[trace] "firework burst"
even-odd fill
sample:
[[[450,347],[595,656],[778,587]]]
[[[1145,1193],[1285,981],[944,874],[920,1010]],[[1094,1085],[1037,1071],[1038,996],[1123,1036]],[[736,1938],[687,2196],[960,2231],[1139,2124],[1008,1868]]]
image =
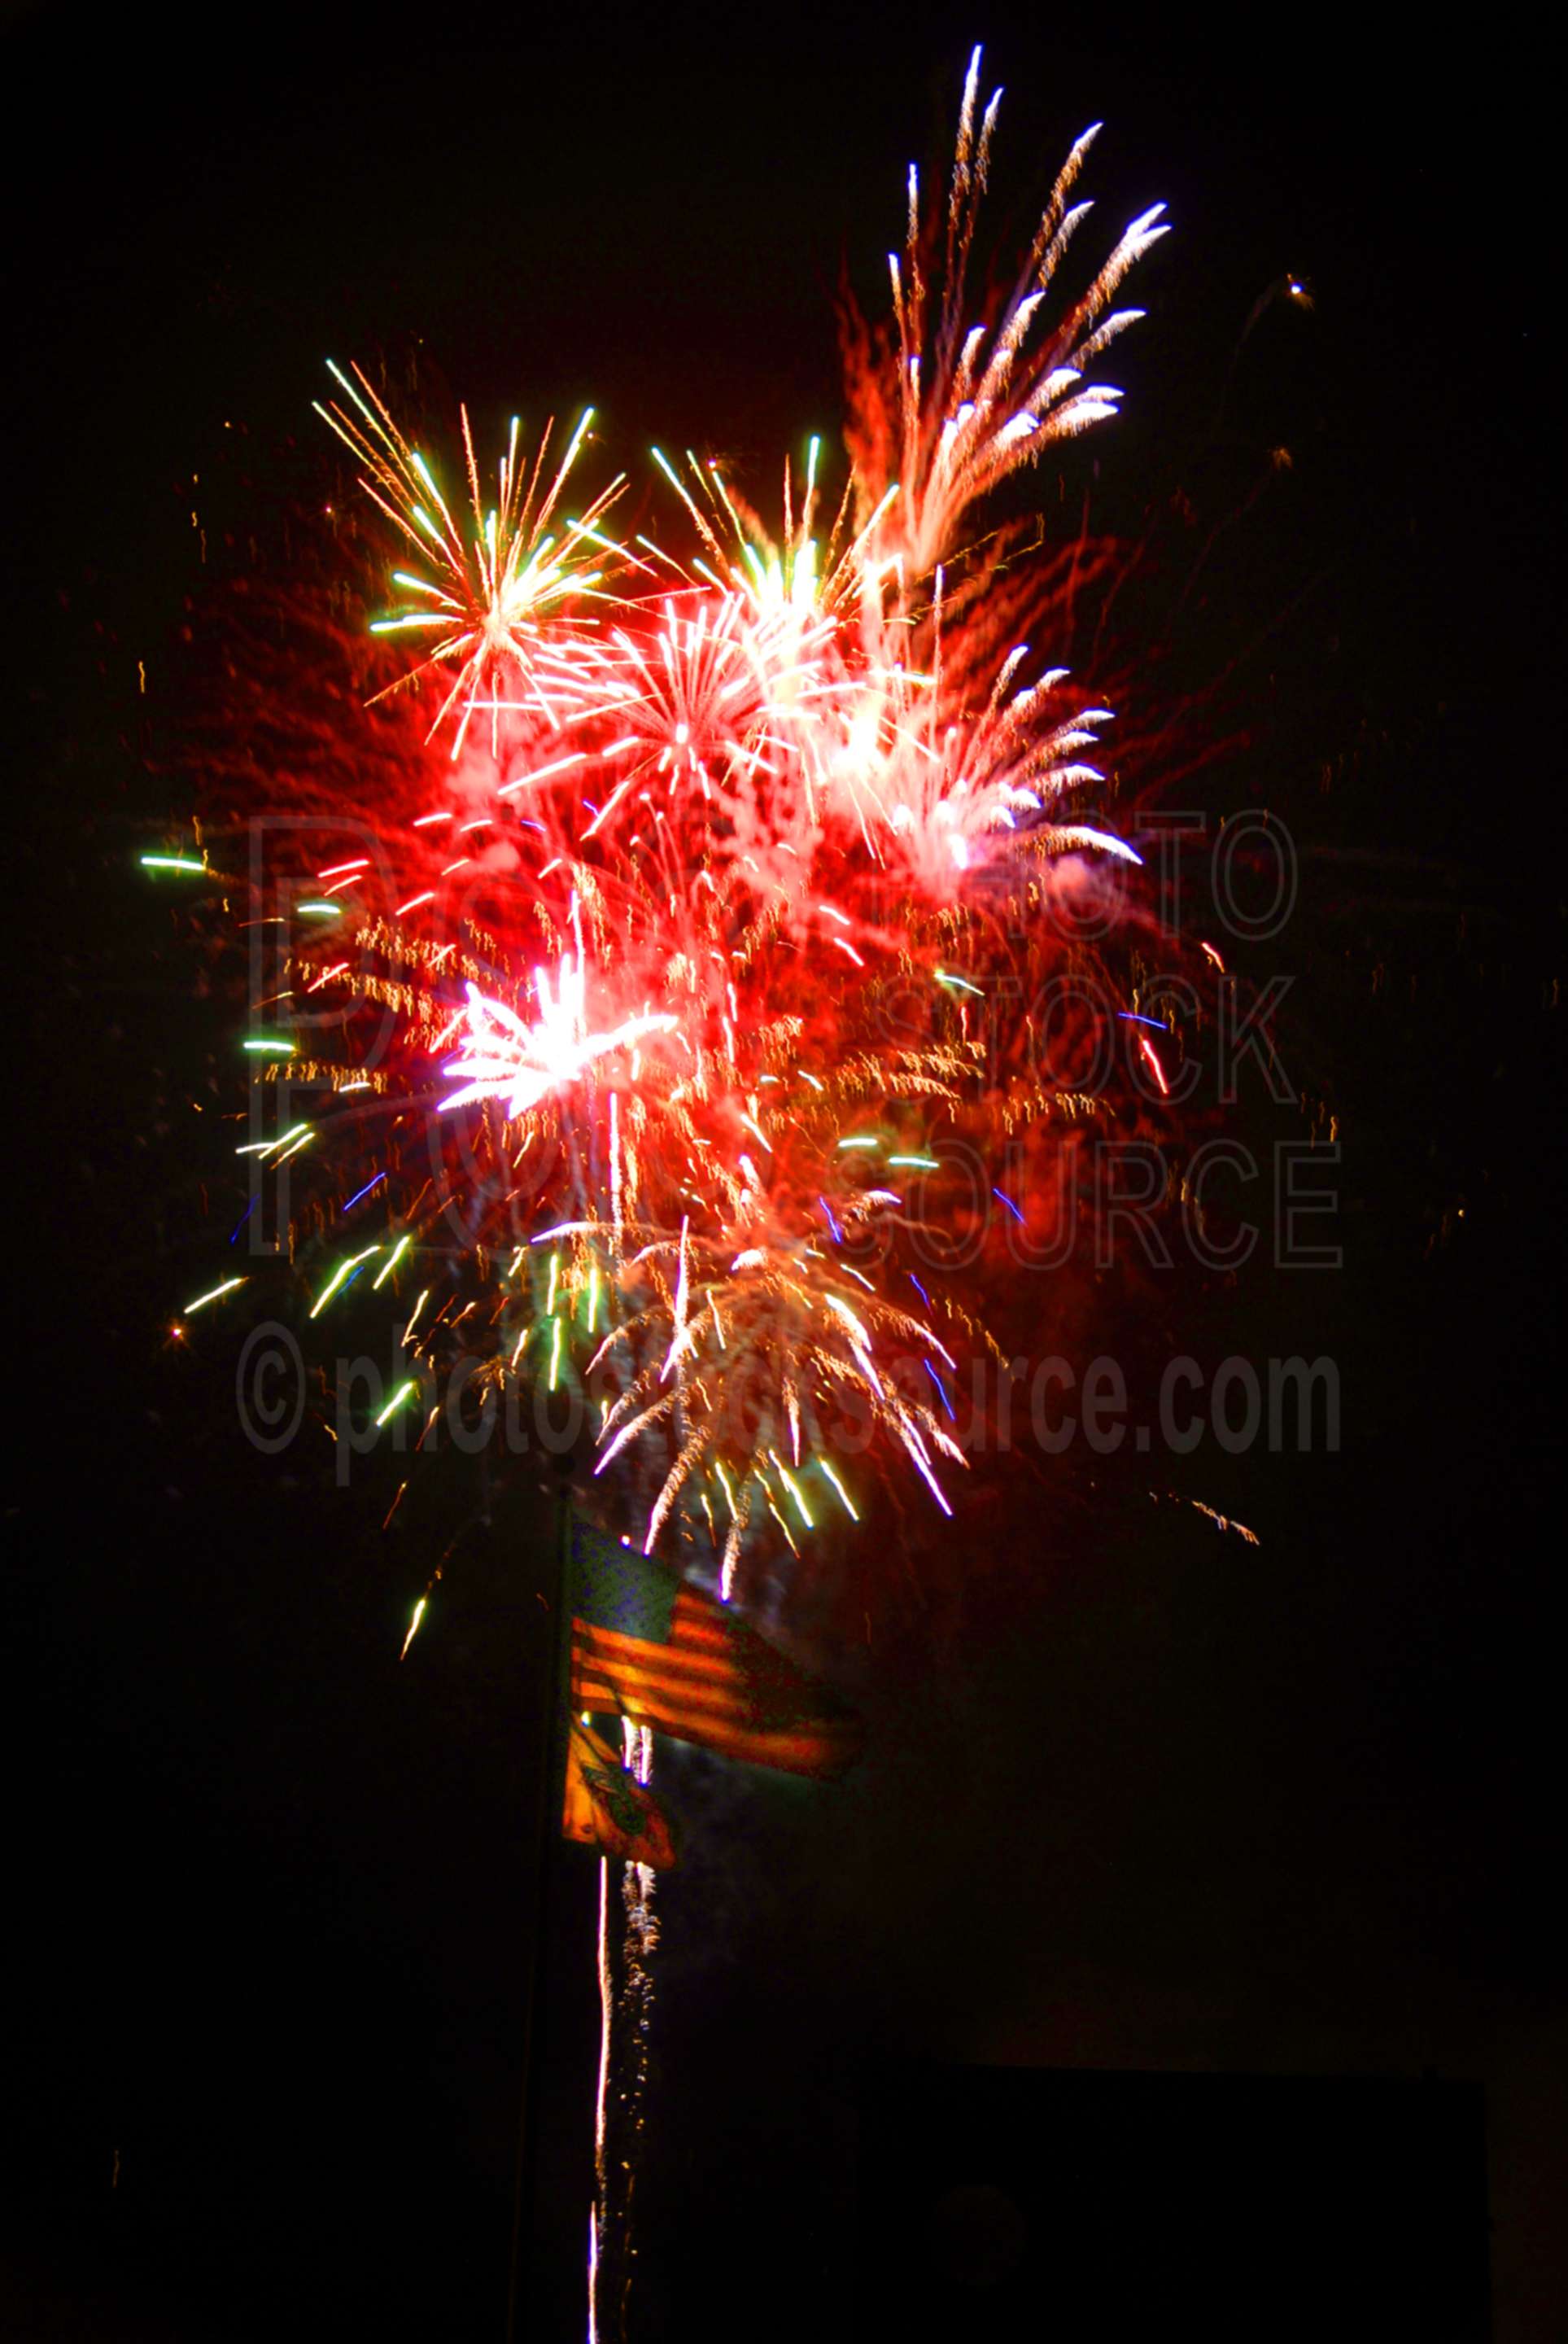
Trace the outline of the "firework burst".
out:
[[[986,1344],[977,1294],[942,1265],[979,1260],[954,1172],[1078,1103],[1027,1072],[1022,1004],[1067,949],[1047,915],[1055,893],[1101,898],[1105,872],[1140,860],[1098,805],[1111,713],[1053,658],[1050,549],[985,520],[984,500],[1050,445],[1111,418],[1120,396],[1097,362],[1138,311],[1113,306],[1126,275],[1162,233],[1157,208],[1134,218],[1075,298],[1059,292],[1088,205],[1074,198],[1093,132],[1072,147],[1011,286],[978,300],[972,262],[998,105],[979,106],[978,52],[964,87],[955,164],[940,203],[926,206],[914,173],[886,328],[849,321],[849,472],[829,497],[819,441],[785,472],[777,525],[767,525],[719,465],[654,452],[650,482],[671,537],[609,531],[626,481],[597,477],[591,411],[527,454],[515,420],[487,489],[464,411],[456,465],[417,449],[364,370],[331,369],[337,394],[322,407],[392,541],[389,607],[370,630],[382,652],[415,646],[371,695],[375,789],[356,790],[353,747],[322,733],[289,785],[369,839],[359,852],[274,869],[284,950],[255,1054],[277,1127],[247,1143],[258,1184],[291,1172],[290,1242],[323,1312],[361,1275],[406,1311],[405,1349],[428,1361],[458,1325],[499,1377],[569,1393],[588,1413],[600,1476],[645,1546],[709,1553],[729,1594],[752,1559],[797,1551],[828,1521],[853,1523],[894,1470],[946,1512],[963,1454],[951,1431],[950,1386],[962,1358]],[[377,1229],[342,1246],[330,1167],[349,1160]],[[1043,581],[1021,641],[1020,572]]]
[[[514,416],[493,501],[484,495],[466,408],[459,412],[468,510],[456,518],[426,457],[408,443],[361,368],[345,372],[329,361],[329,370],[351,404],[317,402],[317,409],[363,466],[360,483],[428,575],[400,567],[390,574],[401,607],[371,623],[377,636],[411,636],[423,646],[424,657],[402,681],[437,673],[444,684],[430,731],[452,721],[454,759],[460,754],[475,714],[490,715],[492,749],[498,748],[502,719],[518,712],[557,729],[579,712],[581,689],[597,664],[595,631],[582,605],[605,599],[601,581],[629,558],[599,527],[625,484],[618,478],[598,492],[580,517],[566,518],[561,504],[594,418],[591,408],[581,417],[551,478],[543,477],[555,423],[548,425],[531,466],[519,453],[519,419]]]

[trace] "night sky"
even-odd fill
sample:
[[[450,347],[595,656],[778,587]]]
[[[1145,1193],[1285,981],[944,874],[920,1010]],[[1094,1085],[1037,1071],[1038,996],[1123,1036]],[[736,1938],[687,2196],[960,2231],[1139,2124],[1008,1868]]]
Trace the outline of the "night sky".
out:
[[[232,1349],[169,1343],[244,1196],[215,1112],[238,1011],[135,864],[187,811],[186,681],[220,657],[218,582],[287,556],[292,513],[347,484],[310,410],[328,354],[415,370],[487,425],[593,399],[618,464],[649,440],[712,446],[773,479],[780,451],[839,412],[832,300],[843,266],[871,301],[901,224],[902,174],[935,166],[974,37],[1006,88],[991,232],[1016,243],[1052,166],[1086,121],[1105,117],[1091,188],[1115,224],[1163,197],[1178,230],[1144,266],[1147,321],[1117,352],[1126,415],[1063,466],[1104,527],[1159,526],[1163,688],[1223,673],[1231,746],[1185,786],[1217,813],[1266,804],[1301,849],[1302,901],[1275,960],[1294,975],[1281,1048],[1338,1120],[1342,1268],[1137,1281],[1085,1292],[1080,1317],[1151,1357],[1330,1353],[1339,1362],[1338,1454],[1175,1460],[1017,1455],[977,1470],[975,1506],[941,1538],[911,1524],[910,1569],[867,1556],[868,1642],[837,1657],[873,1725],[865,1764],[826,1794],[673,1750],[664,1777],[689,1856],[664,1894],[638,2336],[850,2334],[854,2113],[868,2061],[1472,2079],[1486,2091],[1496,2344],[1561,2336],[1568,2277],[1562,1937],[1557,1333],[1563,1266],[1559,642],[1544,205],[1554,159],[1529,51],[1303,18],[1299,34],[1121,20],[1115,35],[1053,37],[1042,14],[839,18],[496,13],[460,32],[298,12],[125,20],[106,35],[73,13],[11,8],[7,122],[6,598],[13,905],[7,2081],[0,2123],[0,2329],[19,2339],[497,2338],[504,2331],[548,1666],[538,1594],[550,1504],[528,1460],[447,1460],[388,1533],[389,1463],[340,1490],[325,1444],[256,1455],[234,1420]],[[579,1851],[556,1864],[540,2093],[539,2334],[578,2334],[596,2007],[592,1870]],[[408,1660],[397,1649],[436,1554],[452,1544],[441,1597]],[[1265,1146],[1309,1116],[1243,1095],[1239,1126]],[[1287,271],[1312,289],[1312,312],[1253,305]]]

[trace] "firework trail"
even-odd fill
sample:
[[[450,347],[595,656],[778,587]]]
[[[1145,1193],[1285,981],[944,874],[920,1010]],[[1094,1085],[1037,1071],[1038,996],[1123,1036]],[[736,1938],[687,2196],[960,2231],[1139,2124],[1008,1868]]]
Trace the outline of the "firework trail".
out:
[[[597,1957],[600,1996],[601,2035],[595,2127],[595,2187],[588,2255],[588,2344],[603,2344],[625,2332],[625,2309],[633,2276],[632,2217],[640,2137],[644,2124],[653,1993],[652,1960],[659,1939],[653,1869],[634,1861],[615,1866],[601,1857]],[[646,1785],[651,1778],[653,1757],[651,1731],[622,1721],[624,1763]],[[613,1916],[617,1870],[620,1912],[618,1933]]]

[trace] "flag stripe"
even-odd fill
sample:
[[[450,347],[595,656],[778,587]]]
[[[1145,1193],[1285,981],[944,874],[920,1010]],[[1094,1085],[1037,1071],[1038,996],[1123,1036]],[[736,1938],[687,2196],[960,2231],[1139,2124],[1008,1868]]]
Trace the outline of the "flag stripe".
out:
[[[854,1758],[855,1744],[825,1744],[821,1737],[788,1732],[749,1731],[736,1727],[716,1732],[705,1723],[678,1716],[666,1718],[654,1710],[644,1711],[628,1702],[626,1713],[638,1722],[658,1728],[675,1739],[689,1741],[730,1759],[802,1775],[831,1775],[840,1771]]]
[[[675,1736],[724,1750],[739,1751],[744,1745],[776,1743],[795,1748],[807,1770],[847,1763],[857,1748],[856,1738],[845,1733],[826,1733],[816,1728],[749,1726],[742,1720],[699,1711],[625,1686],[588,1680],[574,1688],[574,1700],[589,1714],[623,1714],[636,1723],[656,1726]]]
[[[573,1629],[607,1652],[646,1659],[654,1652],[678,1659],[688,1667],[741,1681],[758,1678],[788,1692],[789,1698],[815,1711],[825,1706],[821,1691],[791,1662],[739,1622],[704,1620],[699,1612],[685,1615],[688,1592],[684,1590],[678,1602],[670,1638],[660,1644],[577,1618]]]
[[[574,1668],[572,1688],[573,1705],[593,1713],[620,1713],[730,1756],[803,1773],[836,1772],[854,1758],[859,1739],[850,1721],[798,1721],[776,1726],[747,1722],[745,1705],[672,1692],[632,1672],[588,1667]]]
[[[678,1672],[694,1680],[704,1678],[719,1682],[737,1683],[745,1681],[732,1658],[705,1651],[689,1651],[680,1643],[654,1645],[574,1619],[574,1640],[582,1647],[614,1663],[648,1666],[672,1672]]]
[[[604,1666],[585,1656],[574,1662],[571,1683],[573,1706],[593,1708],[595,1696],[609,1696],[609,1714],[623,1708],[628,1715],[642,1711],[668,1717],[680,1716],[720,1729],[728,1724],[739,1731],[768,1733],[791,1732],[824,1743],[851,1744],[859,1738],[851,1721],[828,1718],[765,1718],[741,1697],[683,1687],[646,1671]]]
[[[574,1642],[612,1662],[646,1666],[666,1672],[744,1687],[752,1697],[801,1709],[811,1714],[835,1714],[834,1706],[789,1662],[758,1642],[754,1650],[729,1638],[728,1649],[717,1648],[707,1637],[696,1642],[681,1634],[678,1623],[670,1642],[657,1645],[578,1619],[573,1621]]]
[[[618,1694],[621,1698],[615,1707],[637,1702],[670,1712],[710,1718],[717,1723],[729,1720],[739,1726],[759,1723],[744,1700],[733,1694],[707,1692],[667,1681],[648,1672],[621,1667],[608,1667],[587,1657],[572,1671],[573,1700],[579,1706],[592,1706],[587,1700],[578,1702],[578,1693],[596,1690]]]
[[[760,1727],[806,1726],[828,1731],[849,1726],[849,1721],[819,1706],[803,1713],[798,1701],[769,1699],[775,1688],[749,1683],[733,1669],[720,1669],[707,1662],[693,1663],[663,1649],[637,1644],[633,1640],[610,1638],[575,1621],[572,1658],[574,1687],[580,1678],[641,1689],[649,1696],[679,1702],[695,1712],[730,1716]]]

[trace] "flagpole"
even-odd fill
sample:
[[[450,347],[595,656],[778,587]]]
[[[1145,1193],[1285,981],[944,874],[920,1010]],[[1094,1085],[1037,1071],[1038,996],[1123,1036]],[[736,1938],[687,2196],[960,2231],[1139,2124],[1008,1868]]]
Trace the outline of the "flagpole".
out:
[[[523,2002],[519,2133],[515,2187],[506,2335],[508,2344],[517,2344],[526,2316],[532,2269],[527,2235],[535,2200],[540,2130],[536,2044],[541,2039],[552,1882],[555,1871],[551,1799],[557,1779],[558,1746],[563,1733],[569,1664],[569,1643],[567,1624],[567,1552],[570,1533],[570,1477],[574,1460],[568,1454],[554,1459],[560,1478],[541,1596],[549,1614],[551,1663],[540,1747],[536,1810],[535,1891],[533,1937]]]

